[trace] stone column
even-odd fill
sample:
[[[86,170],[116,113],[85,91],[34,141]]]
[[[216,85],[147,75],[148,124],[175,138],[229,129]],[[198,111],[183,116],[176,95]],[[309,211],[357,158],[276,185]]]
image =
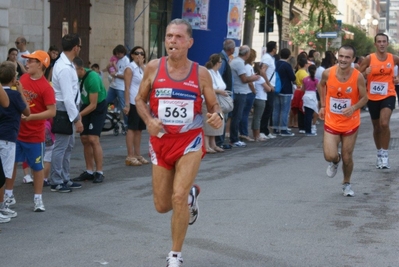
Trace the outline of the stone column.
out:
[[[2,62],[6,60],[8,51],[7,46],[9,42],[10,35],[9,28],[9,9],[11,0],[1,0],[0,3],[0,62]]]

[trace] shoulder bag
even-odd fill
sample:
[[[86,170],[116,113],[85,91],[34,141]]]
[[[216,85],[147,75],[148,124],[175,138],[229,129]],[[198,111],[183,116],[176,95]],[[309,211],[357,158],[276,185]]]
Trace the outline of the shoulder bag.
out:
[[[225,96],[220,94],[216,94],[218,102],[221,108],[223,113],[228,113],[232,111],[234,107],[234,105],[232,97],[230,96],[231,92],[229,91],[224,91],[228,93],[228,96]],[[213,73],[212,74],[213,69],[211,72],[213,83],[214,88],[216,88],[217,90],[216,79]]]

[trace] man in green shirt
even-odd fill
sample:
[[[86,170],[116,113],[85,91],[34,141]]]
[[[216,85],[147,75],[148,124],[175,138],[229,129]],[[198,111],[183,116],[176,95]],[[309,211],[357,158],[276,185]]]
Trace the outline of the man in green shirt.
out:
[[[80,80],[80,85],[82,105],[80,112],[84,129],[80,136],[84,149],[84,154],[86,166],[86,170],[78,177],[73,179],[73,181],[80,181],[91,180],[95,183],[100,183],[104,181],[103,168],[103,153],[100,141],[100,137],[107,111],[106,98],[106,90],[101,79],[97,73],[87,68],[83,68],[83,60],[77,56],[73,61],[78,76]],[[94,165],[96,166],[96,170],[94,172]]]

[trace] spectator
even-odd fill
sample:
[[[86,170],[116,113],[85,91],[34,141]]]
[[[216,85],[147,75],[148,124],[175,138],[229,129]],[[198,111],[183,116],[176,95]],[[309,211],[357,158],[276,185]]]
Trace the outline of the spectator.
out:
[[[7,61],[13,62],[16,66],[17,72],[18,74],[17,79],[19,79],[22,75],[22,74],[26,73],[26,71],[25,67],[22,63],[17,60],[18,52],[19,51],[15,48],[11,48],[8,50],[8,54]]]
[[[83,129],[80,135],[80,138],[83,145],[86,167],[86,171],[72,181],[80,181],[91,180],[95,183],[102,183],[104,179],[103,168],[103,152],[100,141],[100,137],[107,112],[106,97],[106,91],[101,79],[94,71],[84,68],[82,59],[76,56],[73,61],[77,74],[81,81],[80,86],[82,105],[80,111],[80,115],[82,119]]]
[[[303,101],[305,114],[304,123],[305,128],[306,136],[317,136],[315,123],[318,116],[318,103],[316,95],[317,87],[319,80],[315,78],[316,69],[316,65],[310,65],[308,69],[309,71],[309,76],[303,79],[303,86],[305,93],[303,97],[302,96]]]
[[[248,132],[248,120],[249,114],[251,110],[255,99],[256,93],[254,85],[251,81],[248,85],[250,89],[250,93],[247,93],[246,103],[244,108],[242,117],[240,121],[239,130],[240,135],[239,137],[245,141],[249,141],[251,142],[255,140],[251,138],[250,139]],[[245,61],[246,75],[250,76],[254,75],[253,67],[252,65],[256,58],[256,51],[253,49],[251,49],[249,58]]]
[[[230,60],[229,57],[232,56],[235,50],[235,42],[230,39],[226,39],[223,44],[223,49],[220,54],[222,62],[220,67],[219,72],[226,86],[226,90],[231,92],[233,91],[232,84],[233,83],[232,78],[231,69],[229,64]],[[233,147],[229,144],[225,144],[226,130],[229,134],[230,126],[231,116],[231,112],[228,114],[224,114],[225,122],[223,133],[221,136],[215,136],[216,145],[224,149],[230,149]],[[230,134],[227,135],[230,136]]]
[[[58,46],[52,45],[49,48],[48,53],[50,57],[50,64],[48,68],[46,69],[45,76],[47,80],[51,82],[52,77],[52,73],[53,67],[55,63],[59,56],[59,51],[57,47]]]
[[[212,78],[212,85],[216,95],[218,94],[228,96],[228,93],[224,90],[226,89],[226,85],[223,80],[218,70],[222,64],[222,60],[220,54],[212,54],[209,59],[205,66],[208,70]],[[223,148],[218,146],[215,141],[215,136],[219,136],[222,134],[224,127],[217,129],[214,128],[209,125],[205,116],[204,119],[203,126],[205,138],[205,144],[206,152],[212,154],[218,152],[224,152]],[[207,102],[203,101],[202,106],[202,113],[205,114],[207,113],[207,108],[206,103]]]
[[[124,81],[124,72],[126,67],[129,63],[129,60],[126,55],[127,52],[125,47],[122,45],[117,45],[113,50],[113,54],[118,60],[116,64],[116,72],[110,74],[113,79],[110,85],[108,90],[106,99],[107,105],[117,100],[115,105],[121,112],[125,104],[125,99],[124,92],[125,88]],[[127,116],[123,113],[124,121],[124,125],[127,125]]]
[[[57,110],[66,111],[71,122],[73,122],[73,129],[80,134],[83,130],[83,126],[78,106],[80,102],[80,96],[78,78],[75,67],[73,63],[73,59],[78,56],[81,49],[81,38],[76,34],[67,34],[62,37],[62,47],[63,51],[54,65],[53,69],[52,78],[53,86],[57,103]],[[71,189],[80,188],[81,184],[71,181],[70,176],[70,160],[71,154],[75,141],[74,134],[69,135],[56,133],[54,148],[52,154],[52,164],[50,177],[51,191],[64,193],[71,192]]]
[[[141,154],[141,150],[140,148],[141,144],[142,130],[146,130],[146,125],[137,112],[135,99],[137,95],[140,83],[143,78],[146,60],[146,56],[144,48],[137,46],[130,51],[130,62],[125,69],[124,73],[125,95],[124,97],[125,101],[124,109],[123,110],[124,114],[128,116],[128,130],[126,136],[127,157],[124,163],[128,166],[140,166],[144,164],[149,164],[149,161],[144,158]]]
[[[246,147],[246,143],[240,141],[238,135],[239,129],[239,125],[242,118],[243,111],[246,103],[247,94],[251,92],[248,83],[258,80],[260,78],[259,75],[255,75],[249,76],[246,75],[245,60],[249,59],[250,53],[250,48],[246,45],[240,47],[238,56],[231,61],[230,65],[232,72],[233,81],[234,99],[234,108],[232,112],[232,117],[230,129],[230,142],[233,147]]]
[[[291,55],[291,51],[287,48],[283,48],[280,52],[281,59],[276,62],[276,71],[279,75],[281,82],[282,88],[280,93],[274,97],[273,120],[272,118],[273,125],[273,129],[278,131],[281,136],[295,136],[288,128],[288,117],[291,105],[291,101],[293,94],[293,88],[292,84],[296,78],[291,65],[287,61]]]
[[[22,55],[26,55],[31,53],[26,48],[27,43],[26,39],[22,36],[21,36],[16,39],[15,44],[18,50],[17,61],[19,61],[25,68],[27,61],[27,59],[22,57]]]
[[[271,87],[267,86],[266,82],[263,77],[266,71],[266,65],[260,62],[256,62],[254,65],[254,73],[261,76],[259,80],[253,82],[255,88],[256,94],[253,106],[253,110],[252,129],[253,133],[254,141],[265,141],[268,139],[265,137],[260,137],[260,126],[261,118],[265,108],[266,104],[267,96],[267,92],[271,91]]]
[[[43,75],[45,70],[49,65],[50,59],[46,51],[38,50],[30,54],[24,54],[23,57],[27,59],[27,73],[21,76],[20,81],[24,88],[24,93],[30,108],[31,114],[28,116],[22,116],[22,120],[20,124],[20,128],[16,144],[16,152],[15,163],[22,162],[26,160],[33,173],[34,187],[34,212],[43,212],[45,209],[42,198],[43,183],[44,179],[43,165],[45,133],[45,120],[54,116],[56,112],[54,92],[50,85]],[[16,171],[17,163],[15,165],[12,179],[6,181],[6,192],[7,197],[12,198],[13,194],[13,187],[17,172]]]
[[[0,157],[5,176],[9,181],[12,177],[15,159],[15,150],[17,137],[21,118],[21,114],[28,117],[30,114],[30,110],[23,93],[23,88],[16,78],[15,71],[16,69],[13,63],[7,61],[0,64],[0,82],[5,91],[10,102],[8,107],[0,107]],[[9,208],[9,203],[4,201],[5,189],[5,184],[0,189],[0,223],[8,222],[12,218],[16,217],[17,213]],[[11,90],[11,86],[16,86],[17,91]]]
[[[277,42],[271,41],[266,44],[266,53],[262,57],[260,62],[266,64],[266,73],[264,78],[267,84],[272,90],[267,93],[267,99],[265,108],[262,116],[260,130],[260,137],[265,138],[271,139],[272,138],[276,138],[276,136],[270,133],[269,129],[269,125],[271,125],[272,116],[274,100],[274,92],[275,80],[276,78],[274,74],[275,70],[275,59],[274,57],[277,53]]]

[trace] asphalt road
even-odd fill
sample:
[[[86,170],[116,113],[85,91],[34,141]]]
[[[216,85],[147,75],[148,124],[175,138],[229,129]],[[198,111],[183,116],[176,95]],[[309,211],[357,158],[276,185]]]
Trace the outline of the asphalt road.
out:
[[[375,170],[375,150],[372,138],[372,128],[368,114],[364,112],[354,155],[355,166],[352,181],[355,198],[344,197],[341,190],[342,172],[340,167],[336,178],[327,178],[325,172],[327,166],[322,153],[322,124],[318,125],[318,137],[306,137],[298,134],[294,137],[282,137],[263,143],[249,143],[247,148],[237,148],[222,154],[207,155],[203,161],[196,181],[201,187],[199,220],[189,228],[183,252],[184,266],[205,267],[249,266],[254,267],[368,266],[389,267],[399,266],[399,186],[397,177],[399,140],[398,123],[399,113],[395,111],[391,125],[392,132],[390,156],[391,170]],[[69,193],[54,193],[45,187],[43,198],[47,211],[43,213],[33,213],[33,187],[22,183],[22,171],[19,172],[15,188],[17,203],[14,207],[19,215],[9,223],[0,225],[0,266],[5,267],[91,267],[100,266],[145,267],[166,266],[165,258],[171,247],[170,234],[170,214],[158,214],[153,207],[151,181],[151,166],[127,167],[124,163],[126,153],[124,136],[107,134],[101,139],[104,150],[105,182],[101,184],[85,183],[82,188]],[[82,148],[78,137],[72,160],[72,177],[78,176],[84,169]],[[143,133],[142,151],[147,151],[148,134]]]

